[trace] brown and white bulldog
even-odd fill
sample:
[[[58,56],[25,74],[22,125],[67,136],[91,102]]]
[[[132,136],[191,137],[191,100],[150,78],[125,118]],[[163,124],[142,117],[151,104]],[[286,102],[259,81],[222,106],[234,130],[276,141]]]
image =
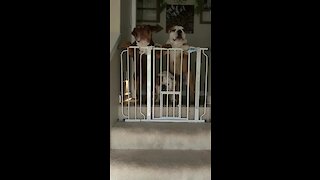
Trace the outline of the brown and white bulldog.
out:
[[[188,82],[188,55],[187,50],[188,50],[190,46],[189,46],[187,41],[186,34],[183,27],[181,26],[172,26],[168,31],[169,35],[169,39],[167,40],[166,44],[161,47],[168,48],[181,48],[183,49],[183,53],[182,62],[181,59],[181,53],[172,51],[170,51],[170,73],[175,73],[175,74],[180,76],[182,75],[184,79],[184,84],[188,84],[189,84],[190,91],[190,101],[193,102],[195,97],[195,79],[193,74],[190,69],[189,75],[190,73],[190,78],[189,83]],[[182,64],[182,72],[180,72],[181,66],[181,62]]]
[[[161,31],[163,29],[162,27],[158,25],[154,26],[150,25],[137,25],[131,33],[131,35],[133,35],[135,40],[131,43],[127,41],[127,42],[122,43],[119,47],[119,49],[125,49],[130,46],[138,46],[139,48],[139,54],[144,54],[145,52],[145,48],[143,47],[152,46],[157,46],[152,39],[152,33]],[[133,56],[133,49],[129,49],[132,50],[129,52],[130,56]]]
[[[131,58],[135,57],[136,61],[135,63],[136,67],[135,72],[136,90],[136,94],[139,99],[140,94],[146,93],[147,71],[147,65],[146,48],[144,47],[151,46],[157,46],[152,39],[152,33],[161,31],[163,29],[162,27],[158,25],[154,26],[148,25],[137,25],[134,29],[131,34],[134,36],[134,42],[130,43],[131,42],[126,42],[122,43],[119,47],[121,49],[125,49],[129,47],[130,46],[137,46],[140,48],[138,49],[130,48],[128,53]],[[140,77],[141,79],[142,87],[141,87],[143,92],[140,92]],[[159,59],[160,55],[160,53],[156,53],[156,59]],[[143,103],[146,103],[146,99],[147,98],[143,97],[142,98]],[[139,51],[134,53],[135,49],[137,51]],[[141,58],[141,64],[140,63],[140,56]],[[141,70],[140,71],[140,66],[141,66]]]

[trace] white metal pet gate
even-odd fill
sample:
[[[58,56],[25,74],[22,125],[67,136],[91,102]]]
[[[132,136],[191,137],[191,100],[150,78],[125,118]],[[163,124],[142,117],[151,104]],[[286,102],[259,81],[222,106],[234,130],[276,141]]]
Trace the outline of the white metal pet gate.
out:
[[[144,48],[140,48],[136,46],[131,46],[121,52],[121,92],[119,98],[121,105],[121,116],[126,121],[168,122],[206,122],[204,118],[207,113],[208,69],[208,56],[204,53],[209,48],[200,48],[192,47],[185,51],[180,48],[162,48],[150,46]],[[182,70],[187,68],[187,75]],[[183,66],[183,63],[187,63],[187,66]],[[190,90],[190,84],[194,84],[193,85]],[[195,89],[192,91],[192,87]]]

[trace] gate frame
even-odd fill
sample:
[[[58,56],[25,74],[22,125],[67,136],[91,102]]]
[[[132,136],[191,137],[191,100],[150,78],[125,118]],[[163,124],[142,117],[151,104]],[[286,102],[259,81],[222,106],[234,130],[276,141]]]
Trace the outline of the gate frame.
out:
[[[194,119],[189,120],[191,119],[185,118],[177,118],[169,117],[165,119],[161,118],[152,118],[152,109],[151,105],[152,105],[151,101],[152,81],[151,76],[152,74],[151,69],[152,71],[151,62],[151,52],[154,48],[166,50],[165,48],[160,48],[152,46],[147,46],[149,47],[144,47],[147,51],[146,55],[147,57],[147,112],[146,119],[124,119],[124,122],[184,122],[195,123],[206,122],[206,120],[203,120],[202,117],[206,112],[199,118],[199,108],[200,90],[200,86],[201,58],[201,52],[202,52],[209,49],[207,48],[193,47],[193,51],[192,49],[191,52],[196,51],[196,69],[195,100],[195,112]],[[127,53],[129,52],[129,48],[138,48],[135,46],[130,46],[127,50],[124,50],[121,54],[121,64],[122,62],[122,56],[123,52],[127,51]],[[206,77],[205,93],[207,93],[207,83],[208,78],[207,76],[208,70],[206,70]],[[206,57],[206,69],[208,68],[208,56],[204,53],[203,53]],[[188,53],[188,60],[190,57],[190,50]],[[206,108],[206,96],[205,94],[205,110]],[[169,48],[172,49],[182,49],[180,48]],[[121,65],[121,74],[122,72],[122,63]],[[190,63],[189,61],[189,65],[190,67]],[[123,95],[121,95],[122,97],[123,99]],[[188,109],[187,112],[188,114]]]

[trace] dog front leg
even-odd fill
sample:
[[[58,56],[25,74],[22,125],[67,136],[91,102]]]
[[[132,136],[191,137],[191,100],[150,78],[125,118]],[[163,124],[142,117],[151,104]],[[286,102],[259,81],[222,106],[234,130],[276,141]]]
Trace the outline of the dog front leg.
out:
[[[190,47],[189,45],[185,44],[181,47],[183,50],[184,51],[188,51]]]
[[[190,74],[190,82],[189,80],[190,87],[190,93],[191,91],[190,97],[190,101],[193,103],[195,100],[195,81],[194,77],[190,72],[191,76]]]
[[[195,81],[194,77],[190,71],[190,78],[188,82],[188,73],[186,72],[184,73],[183,74],[185,81],[186,79],[187,84],[187,88],[191,89],[190,90],[190,95],[189,93],[190,98],[190,102],[193,103],[195,99]]]
[[[160,47],[162,48],[166,48],[167,49],[172,48],[172,45],[170,44],[165,44]],[[164,57],[166,55],[167,53],[167,52],[165,49],[163,52]]]
[[[193,103],[195,99],[195,79],[193,74],[190,69],[190,71],[188,71],[188,54],[184,52],[183,59],[182,72],[185,82],[187,82],[187,88],[191,89],[190,90],[190,95],[189,93],[190,98],[190,102]],[[189,75],[190,79],[188,78]],[[189,81],[187,80],[189,79]]]

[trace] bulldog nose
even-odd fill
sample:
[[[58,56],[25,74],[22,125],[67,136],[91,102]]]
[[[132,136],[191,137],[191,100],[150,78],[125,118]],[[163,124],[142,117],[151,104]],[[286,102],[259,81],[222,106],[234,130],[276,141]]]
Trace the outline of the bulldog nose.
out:
[[[177,32],[178,34],[182,34],[182,30],[178,30]]]
[[[162,91],[166,91],[166,86],[164,85],[162,85],[161,88]]]

